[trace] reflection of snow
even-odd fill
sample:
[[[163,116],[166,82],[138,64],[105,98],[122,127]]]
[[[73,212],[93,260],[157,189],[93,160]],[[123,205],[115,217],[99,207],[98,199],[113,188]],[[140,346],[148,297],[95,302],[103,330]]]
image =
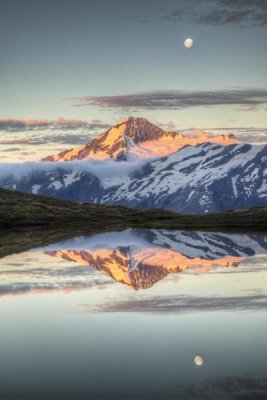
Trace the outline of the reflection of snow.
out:
[[[114,250],[121,247],[131,247],[132,250],[135,247],[140,250],[155,248],[168,249],[180,253],[189,258],[216,259],[228,256],[234,256],[241,257],[267,253],[267,242],[260,236],[255,235],[202,232],[189,232],[165,230],[131,229],[120,232],[110,232],[94,235],[87,237],[78,237],[40,248],[34,249],[31,251],[44,252],[66,249],[79,250],[89,250],[93,251],[102,248]]]

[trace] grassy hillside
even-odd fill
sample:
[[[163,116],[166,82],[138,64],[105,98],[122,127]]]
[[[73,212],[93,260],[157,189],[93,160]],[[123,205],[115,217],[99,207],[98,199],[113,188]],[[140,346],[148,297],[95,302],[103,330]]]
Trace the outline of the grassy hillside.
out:
[[[118,206],[113,206],[90,204],[80,204],[56,199],[51,197],[28,194],[10,190],[0,189],[0,229],[36,226],[37,227],[77,228],[81,228],[89,233],[107,230],[120,230],[128,227],[182,229],[235,230],[244,231],[248,230],[267,231],[267,208],[257,208],[253,209],[227,212],[222,214],[194,215],[182,215],[164,210],[152,210],[146,211],[136,210]]]

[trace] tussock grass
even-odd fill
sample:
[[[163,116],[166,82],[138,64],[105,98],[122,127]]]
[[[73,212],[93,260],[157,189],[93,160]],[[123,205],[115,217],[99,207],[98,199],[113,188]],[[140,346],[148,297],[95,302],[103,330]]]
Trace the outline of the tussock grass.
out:
[[[36,195],[3,189],[0,189],[0,229],[8,229],[34,227],[69,229],[81,229],[89,233],[107,230],[120,230],[128,227],[137,228],[153,228],[176,229],[207,230],[267,231],[267,208],[254,208],[245,210],[231,211],[219,214],[193,215],[176,214],[176,213],[164,210],[156,209],[144,211],[118,206],[114,206],[91,204],[82,204],[61,200],[46,196]]]

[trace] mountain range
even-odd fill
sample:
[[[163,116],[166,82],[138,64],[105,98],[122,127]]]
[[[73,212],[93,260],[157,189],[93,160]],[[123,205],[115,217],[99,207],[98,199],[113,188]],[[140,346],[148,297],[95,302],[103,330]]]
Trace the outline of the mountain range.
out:
[[[47,157],[28,173],[21,176],[11,173],[0,178],[0,187],[40,194],[44,194],[67,200],[106,204],[113,204],[142,209],[159,208],[190,214],[221,212],[231,209],[238,209],[267,206],[267,146],[262,146],[240,143],[233,135],[227,136],[223,135],[210,137],[204,133],[191,137],[173,132],[166,132],[144,119],[132,117],[115,126],[86,145],[75,149],[67,150],[57,155]]]

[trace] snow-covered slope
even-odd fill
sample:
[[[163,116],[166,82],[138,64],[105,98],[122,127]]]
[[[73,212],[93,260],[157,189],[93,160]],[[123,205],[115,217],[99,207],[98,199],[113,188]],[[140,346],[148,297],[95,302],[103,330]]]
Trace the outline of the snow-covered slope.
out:
[[[253,146],[246,144],[224,146],[213,143],[204,143],[196,146],[187,146],[172,154],[156,160],[138,163],[127,172],[126,168],[130,163],[114,163],[123,168],[115,168],[95,169],[94,164],[90,164],[86,161],[78,163],[63,163],[65,168],[56,163],[54,170],[49,163],[49,170],[45,171],[45,163],[42,170],[35,171],[19,178],[13,175],[6,176],[0,179],[0,186],[34,193],[51,195],[60,198],[82,202],[93,202],[111,204],[117,204],[145,209],[152,208],[163,208],[186,213],[196,213],[219,212],[229,209],[235,209],[259,206],[267,206],[267,146]],[[107,161],[101,161],[107,166]]]
[[[42,161],[63,161],[80,160],[89,158],[98,159],[103,159],[130,160],[138,158],[150,158],[161,157],[173,153],[185,145],[189,144],[194,145],[205,142],[212,142],[219,143],[223,145],[235,144],[240,142],[232,135],[227,136],[223,135],[210,137],[204,132],[200,132],[193,137],[186,136],[177,132],[167,132],[146,120],[147,119],[130,117],[128,119],[111,128],[106,132],[84,146],[64,151],[59,154],[46,157]]]
[[[163,158],[148,163],[140,170],[133,172],[118,187],[110,187],[113,182],[109,181],[101,201],[143,208],[165,208],[176,211],[188,213],[195,213],[216,212],[231,209],[267,205],[267,146],[253,146],[246,144],[223,146],[216,144],[205,143],[197,146],[188,146],[175,153]],[[105,187],[105,181],[101,184]]]

